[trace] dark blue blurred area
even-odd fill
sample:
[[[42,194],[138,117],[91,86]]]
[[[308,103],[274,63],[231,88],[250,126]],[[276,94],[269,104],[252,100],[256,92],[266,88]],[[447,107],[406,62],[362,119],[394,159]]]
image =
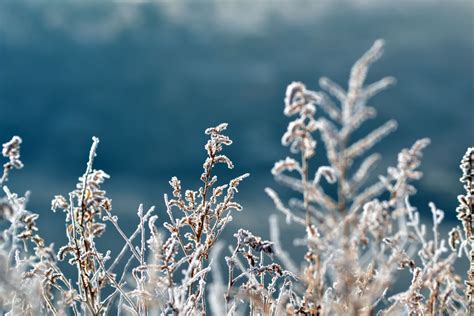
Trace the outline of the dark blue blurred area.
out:
[[[2,143],[15,134],[23,137],[22,154],[25,168],[13,174],[10,186],[17,192],[32,191],[30,208],[41,215],[40,226],[51,227],[44,234],[61,245],[64,216],[49,212],[50,201],[55,194],[66,194],[73,189],[78,176],[83,173],[92,136],[101,138],[95,167],[103,169],[112,176],[106,187],[114,203],[114,209],[129,226],[134,225],[137,204],[156,205],[161,219],[165,220],[162,194],[169,191],[167,182],[173,174],[182,179],[184,187],[197,188],[204,158],[205,128],[223,122],[231,124],[228,132],[235,143],[228,151],[237,168],[229,172],[222,169],[225,179],[248,171],[253,175],[242,184],[239,198],[245,209],[228,231],[229,235],[238,226],[267,231],[267,216],[273,212],[272,203],[262,191],[265,186],[277,187],[269,172],[275,161],[289,154],[279,142],[289,120],[282,115],[285,86],[295,80],[305,82],[309,88],[318,89],[317,79],[324,75],[345,86],[351,65],[379,37],[387,42],[385,56],[370,70],[369,83],[389,74],[399,79],[395,87],[372,100],[380,115],[361,130],[361,136],[392,117],[399,122],[399,130],[375,148],[385,158],[377,171],[381,173],[396,162],[396,152],[422,137],[430,137],[433,143],[426,151],[423,168],[426,177],[417,185],[419,192],[413,203],[428,212],[427,202],[432,200],[448,213],[447,219],[453,221],[457,194],[461,193],[459,161],[466,147],[474,143],[473,75],[474,67],[473,5],[471,1],[402,1],[398,2],[358,1],[295,1],[227,2],[209,1],[169,3],[0,1],[0,133]],[[324,158],[317,158],[314,164],[325,163]],[[320,143],[319,157],[325,156]]]

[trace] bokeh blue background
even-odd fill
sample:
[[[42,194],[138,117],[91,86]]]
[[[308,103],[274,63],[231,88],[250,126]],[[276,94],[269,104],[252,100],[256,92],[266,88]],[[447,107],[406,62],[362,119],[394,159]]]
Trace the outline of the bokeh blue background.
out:
[[[426,202],[433,201],[447,212],[447,225],[455,225],[456,196],[461,193],[459,161],[466,147],[474,144],[473,59],[474,45],[472,1],[328,1],[239,1],[117,2],[11,1],[1,0],[0,5],[0,134],[2,143],[15,134],[23,138],[22,152],[25,169],[13,173],[10,187],[20,193],[32,190],[29,208],[41,214],[39,223],[47,240],[65,244],[63,215],[50,212],[50,201],[55,194],[68,194],[84,170],[92,135],[101,138],[95,167],[112,174],[105,186],[124,225],[129,228],[135,225],[136,209],[139,203],[157,206],[158,215],[164,220],[163,193],[170,191],[167,182],[174,174],[183,180],[183,187],[196,189],[204,158],[205,128],[223,122],[231,124],[228,133],[235,142],[227,151],[237,167],[229,173],[221,168],[224,180],[248,171],[253,175],[242,184],[238,199],[244,206],[244,213],[236,216],[227,237],[240,225],[267,234],[267,217],[275,211],[271,202],[263,192],[265,186],[277,187],[269,173],[274,161],[287,156],[287,149],[280,146],[280,138],[289,120],[282,115],[285,86],[294,80],[303,81],[309,88],[318,89],[318,77],[325,75],[345,86],[351,65],[378,37],[386,40],[386,54],[372,69],[368,78],[369,83],[389,74],[399,79],[396,86],[372,100],[380,115],[364,127],[365,133],[392,117],[399,122],[399,130],[374,148],[384,156],[378,172],[396,163],[396,152],[422,137],[430,137],[433,143],[426,151],[422,169],[426,175],[417,185],[419,193],[414,201],[426,218],[431,217]],[[317,158],[315,164],[325,163],[324,158]],[[318,157],[324,157],[321,143]]]

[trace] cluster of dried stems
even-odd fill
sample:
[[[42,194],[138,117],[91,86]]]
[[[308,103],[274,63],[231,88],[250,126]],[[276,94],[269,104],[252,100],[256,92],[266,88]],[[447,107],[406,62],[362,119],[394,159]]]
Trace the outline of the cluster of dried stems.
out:
[[[372,171],[381,158],[378,154],[365,154],[379,141],[396,128],[396,121],[389,121],[362,138],[354,140],[354,134],[365,121],[375,117],[377,111],[367,104],[372,97],[396,82],[390,76],[364,86],[369,66],[382,56],[383,41],[379,40],[353,65],[347,91],[327,78],[320,78],[321,91],[309,91],[303,83],[295,82],[288,86],[285,99],[284,115],[293,118],[282,138],[282,144],[289,147],[293,156],[277,162],[272,170],[275,180],[299,194],[285,203],[273,189],[265,190],[288,223],[301,227],[302,236],[293,243],[306,248],[304,258],[298,258],[286,251],[279,241],[278,215],[270,217],[270,242],[241,228],[234,235],[236,241],[225,258],[228,271],[226,281],[218,261],[224,246],[219,240],[224,229],[232,219],[232,212],[241,210],[242,206],[234,200],[239,184],[248,174],[237,177],[226,184],[219,184],[214,168],[219,163],[233,169],[233,162],[221,152],[233,142],[223,134],[228,124],[222,124],[204,131],[210,137],[205,147],[207,155],[201,176],[202,186],[197,190],[183,190],[179,178],[170,179],[172,197],[164,196],[167,221],[160,225],[154,207],[145,211],[141,204],[137,210],[138,224],[132,234],[126,235],[112,209],[112,201],[100,187],[109,176],[103,171],[94,169],[93,163],[99,141],[94,137],[85,172],[69,196],[54,196],[52,210],[62,210],[65,216],[67,243],[56,251],[39,235],[36,223],[38,215],[26,209],[28,194],[23,197],[11,192],[5,184],[12,169],[24,167],[19,157],[21,140],[17,135],[3,145],[2,155],[7,158],[0,183],[6,195],[0,200],[0,217],[3,233],[0,237],[0,311],[8,315],[104,315],[108,314],[145,315],[237,315],[241,314],[262,315],[430,315],[471,315],[474,309],[474,147],[469,148],[461,162],[465,194],[458,197],[460,204],[456,211],[462,226],[450,230],[448,242],[437,231],[445,214],[431,202],[429,206],[433,220],[430,233],[421,221],[418,210],[410,204],[410,197],[417,192],[411,182],[422,177],[419,167],[423,149],[429,144],[429,139],[421,139],[399,153],[397,164],[370,184]],[[117,255],[97,248],[96,241],[106,230],[107,224],[113,227],[123,240],[123,247]],[[329,165],[316,168],[309,163],[315,155],[318,135],[322,139]],[[465,279],[454,272],[453,263],[464,254],[468,257],[470,265]],[[411,272],[411,282],[405,291],[398,292],[400,280]],[[78,272],[72,274],[59,262],[64,260]]]

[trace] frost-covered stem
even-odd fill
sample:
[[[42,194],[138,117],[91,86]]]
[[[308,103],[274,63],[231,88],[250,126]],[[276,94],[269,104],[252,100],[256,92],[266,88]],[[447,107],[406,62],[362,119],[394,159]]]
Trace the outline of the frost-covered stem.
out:
[[[202,310],[205,312],[202,314],[205,314],[206,308],[206,297],[205,293],[206,287],[204,287],[206,286],[202,287],[202,293],[200,294],[201,296],[201,300]]]
[[[207,194],[209,190],[212,170],[214,166],[215,162],[215,157],[216,153],[213,151],[211,151],[209,157],[211,161],[206,171],[206,174],[202,196],[201,210],[203,212],[200,218],[199,224],[196,235],[196,240],[199,247],[201,244],[201,238],[204,227],[205,222],[210,208],[206,202]],[[199,259],[200,263],[200,268],[202,268],[204,258],[202,255]],[[191,296],[192,292],[192,283],[189,287],[189,291],[188,295]],[[191,279],[195,274],[195,269],[193,269],[191,273]]]
[[[229,305],[231,298],[231,292],[234,282],[234,278],[233,274],[235,265],[234,261],[237,255],[238,250],[240,247],[240,243],[239,240],[231,256],[227,261],[228,267],[229,267],[228,280],[228,284],[227,289],[225,295],[226,310],[226,314],[228,314],[230,310]]]
[[[124,232],[123,231],[118,224],[116,220],[110,212],[106,210],[107,214],[108,214],[107,219],[107,220],[111,222],[116,229],[117,231],[125,242],[128,247],[137,260],[137,261],[141,262],[142,259],[140,254],[138,253],[137,252],[134,247],[131,243],[131,239],[128,239]]]
[[[350,133],[343,138],[341,144],[342,148],[339,155],[339,173],[337,190],[338,202],[338,214],[344,215],[346,212],[347,203],[346,198],[346,193],[344,189],[346,184],[347,170],[347,159],[344,155],[348,141],[349,141]],[[343,230],[344,236],[348,237],[350,233],[350,225],[349,221],[344,221],[344,226]]]
[[[143,204],[140,204],[138,211],[138,215],[140,219],[141,242],[140,245],[140,263],[141,267],[146,267],[145,258],[145,219],[143,212]],[[146,306],[145,296],[141,296],[139,303],[139,315],[148,316],[147,304]],[[139,290],[144,291],[145,289],[145,278],[144,271],[142,268],[140,271]]]
[[[68,290],[72,291],[73,289],[73,287],[70,280],[67,279],[61,271],[59,271],[61,275],[60,276],[61,281],[67,286]],[[72,311],[75,316],[80,314],[78,313],[77,308],[75,301],[72,305]],[[58,287],[63,294],[64,292],[64,290],[60,287]],[[58,270],[58,269],[59,268],[55,269]]]
[[[111,273],[115,268],[118,263],[123,257],[126,252],[127,248],[129,248],[129,244],[125,243],[121,250],[114,260],[113,262],[107,270],[107,272]],[[135,238],[141,231],[139,223],[138,226],[132,235],[128,238],[126,239],[132,242]],[[144,218],[146,220],[154,210],[154,207],[151,207],[145,215]],[[135,257],[135,255],[132,256]]]
[[[86,305],[89,309],[92,314],[96,314],[90,300],[91,293],[90,292],[90,288],[88,285],[88,279],[85,273],[82,269],[82,261],[81,246],[79,245],[76,228],[77,226],[76,220],[74,214],[74,207],[73,198],[71,194],[69,199],[70,203],[69,210],[70,214],[72,229],[72,237],[75,249],[76,263],[78,274],[78,278],[79,292],[81,295],[81,299]],[[83,305],[84,313],[87,313]]]
[[[96,151],[99,141],[100,140],[96,137],[92,137],[93,143],[90,150],[89,154],[89,158],[87,164],[86,170],[83,176],[82,190],[81,197],[80,205],[82,210],[81,215],[81,226],[83,225],[84,219],[84,215],[86,207],[85,203],[84,205],[87,187],[87,183],[88,177],[91,174],[93,166],[93,162],[94,158],[96,155]]]
[[[343,187],[343,183],[345,183],[346,174],[346,170],[343,166],[340,171],[338,185],[337,191],[338,201],[337,208],[338,206],[338,211],[340,214],[344,214],[346,207],[346,198]]]
[[[48,310],[55,316],[57,315],[57,313],[56,309],[55,309],[53,304],[44,291],[42,291],[42,296],[44,300],[46,303]]]
[[[96,155],[96,151],[99,141],[98,137],[92,137],[93,143],[90,150],[86,170],[83,176],[82,190],[80,203],[81,211],[81,220],[79,224],[81,228],[81,238],[86,239],[84,232],[88,228],[84,226],[84,217],[87,207],[85,203],[85,198],[87,191],[87,182],[88,178],[92,171],[94,158]],[[96,295],[98,295],[98,290],[96,293],[89,285],[89,280],[88,282],[87,272],[83,271],[81,274],[84,279],[84,274],[86,274],[86,278],[83,282],[83,286],[85,286],[86,293],[87,304],[91,306],[91,311],[95,316],[100,311],[95,311],[95,307]],[[84,242],[84,248],[86,254],[91,250],[89,246],[89,242]],[[95,263],[96,262],[92,262],[92,275],[94,275],[96,270]],[[73,211],[71,215],[74,221],[74,216]],[[82,271],[82,263],[78,263],[80,264],[80,268]],[[74,234],[74,240],[78,237]],[[77,261],[81,262],[80,256]],[[73,220],[73,226],[76,224]],[[72,200],[71,198],[71,206],[72,204]]]
[[[223,206],[222,209],[227,209],[228,204],[231,202],[232,198],[232,196],[228,194],[224,199],[224,200],[222,203]],[[219,219],[220,218],[216,219],[211,229],[210,228],[210,232],[215,232],[217,228],[220,223]],[[215,238],[213,242],[208,244],[208,248],[211,248],[220,235],[220,233],[224,230],[222,229],[218,231]],[[228,217],[230,214],[230,210],[227,214]],[[219,214],[218,217],[219,217],[224,214],[222,212],[220,216]],[[246,176],[248,176],[248,174],[243,175]],[[224,218],[227,216],[221,216]]]
[[[169,268],[167,266],[166,273],[168,281],[168,292],[170,297],[170,301],[168,303],[173,311],[175,311],[175,301],[176,301],[173,288],[173,284],[172,273]]]
[[[209,208],[207,205],[206,201],[207,193],[209,189],[209,182],[211,178],[211,175],[212,169],[215,163],[215,152],[211,152],[210,156],[211,162],[207,170],[206,171],[206,177],[204,183],[203,193],[202,198],[201,210],[205,210],[204,211],[201,216],[199,226],[197,231],[196,240],[197,240],[199,244],[201,244],[201,240],[202,232],[204,227],[204,223],[208,214]]]
[[[301,157],[302,165],[301,172],[303,188],[304,188],[303,195],[304,209],[306,214],[305,217],[305,222],[307,227],[310,228],[311,226],[311,215],[309,209],[309,199],[308,178],[308,160],[305,156],[305,152],[302,152],[302,159]]]
[[[437,302],[436,298],[438,297],[439,293],[439,283],[436,281],[434,281],[434,287],[430,289],[430,296],[427,305],[429,308],[429,314],[427,315],[437,315],[437,311],[436,306],[437,308]]]
[[[338,210],[340,214],[344,214],[346,209],[346,193],[344,189],[347,183],[347,172],[348,164],[347,159],[345,155],[346,150],[351,134],[350,132],[344,135],[340,143],[341,148],[340,149],[338,157],[339,158],[338,167],[339,171],[338,178],[337,197],[338,195]],[[344,123],[347,124],[349,123]]]
[[[136,306],[134,304],[127,294],[122,288],[120,284],[118,284],[113,276],[107,272],[107,270],[105,267],[101,258],[97,258],[97,261],[100,267],[103,271],[105,275],[113,286],[120,292],[122,296],[127,302],[130,306],[133,311],[138,315]],[[94,254],[97,255],[97,251],[94,251]],[[94,314],[98,314],[98,312]]]
[[[6,181],[8,174],[7,170],[5,168],[2,176],[0,179],[0,186],[3,186]]]
[[[166,194],[164,194],[164,199],[167,211],[166,209],[166,211],[169,217],[172,224],[176,227],[177,227],[177,224],[172,212],[169,202],[168,195]],[[176,233],[177,239],[180,246],[186,258],[187,257],[189,256],[183,243],[180,230],[177,230]]]
[[[13,220],[11,228],[9,229],[10,248],[7,258],[8,258],[7,262],[7,266],[10,267],[10,264],[14,257],[16,251],[18,247],[17,244],[18,240],[17,233],[19,217],[17,214]],[[13,195],[7,186],[6,185],[2,187],[8,199],[12,204],[16,204],[15,199]],[[20,212],[17,213],[20,214]]]
[[[275,253],[285,267],[285,268],[293,272],[299,271],[296,265],[291,259],[289,254],[283,249],[280,240],[280,234],[278,221],[277,216],[274,214],[270,216],[269,222],[270,234],[270,238],[274,245]]]
[[[113,298],[118,294],[116,293],[120,293],[118,289],[117,289],[112,293],[107,297],[107,298],[103,300],[102,305],[103,307],[105,304],[105,308],[103,308],[102,312],[107,315],[107,311],[109,310],[113,300]],[[123,269],[122,274],[118,282],[118,284],[122,284],[125,277],[126,273],[129,269],[129,267],[134,257],[132,254],[127,261]],[[122,302],[123,300],[122,295],[121,295],[119,300]],[[111,273],[111,269],[109,268],[110,269],[106,272]],[[120,309],[118,309],[118,314],[120,314]],[[119,306],[123,305],[122,304],[120,302]]]

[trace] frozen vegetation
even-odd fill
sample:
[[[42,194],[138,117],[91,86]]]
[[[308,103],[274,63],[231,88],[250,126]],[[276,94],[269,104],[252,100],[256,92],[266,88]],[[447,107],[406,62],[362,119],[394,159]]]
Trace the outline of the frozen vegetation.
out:
[[[245,201],[240,204],[233,200],[242,181],[252,181],[246,173],[226,183],[219,182],[215,167],[220,163],[231,169],[235,165],[223,152],[233,142],[225,135],[226,123],[205,130],[209,138],[204,147],[206,152],[200,189],[183,189],[177,176],[170,179],[171,192],[164,194],[164,207],[146,209],[138,207],[136,229],[129,236],[123,229],[103,186],[109,175],[93,166],[99,139],[94,137],[85,171],[68,196],[57,195],[52,199],[51,209],[65,220],[66,244],[44,240],[36,226],[37,214],[27,210],[28,195],[19,196],[8,188],[7,181],[14,169],[23,168],[20,153],[21,137],[15,136],[3,146],[2,155],[7,159],[0,181],[4,194],[0,202],[1,235],[0,242],[0,310],[7,315],[202,315],[296,315],[471,315],[474,307],[474,238],[473,234],[474,188],[474,147],[468,148],[461,160],[463,195],[459,195],[459,206],[456,211],[461,225],[452,229],[447,237],[438,230],[445,213],[432,202],[425,208],[431,211],[432,221],[429,225],[421,223],[419,211],[410,204],[410,197],[416,193],[414,182],[423,176],[419,170],[423,149],[430,144],[429,139],[421,139],[399,153],[397,163],[377,178],[369,177],[381,158],[379,154],[366,154],[374,145],[398,127],[392,119],[360,139],[355,133],[364,122],[376,116],[376,110],[368,103],[373,96],[395,83],[395,79],[389,76],[366,86],[365,81],[370,65],[382,56],[384,43],[379,39],[352,67],[347,89],[325,77],[319,80],[321,91],[310,90],[300,81],[288,85],[284,102],[284,115],[291,119],[281,145],[289,147],[289,156],[275,163],[272,173],[276,182],[293,190],[295,195],[288,200],[279,197],[278,189],[266,188],[266,194],[274,201],[276,212],[270,219],[270,240],[264,240],[255,232],[240,229],[234,233],[235,243],[226,245],[220,238],[228,223],[245,211]],[[296,225],[302,234],[293,244],[307,249],[304,257],[296,257],[280,243],[279,225]],[[107,229],[117,230],[124,247],[117,254],[99,247],[97,241]],[[402,269],[412,275],[405,290],[394,294],[395,285],[403,273]],[[466,274],[458,275],[452,265],[461,256],[467,256]],[[313,166],[312,157],[327,154],[328,166]],[[227,265],[219,265],[223,256]]]

